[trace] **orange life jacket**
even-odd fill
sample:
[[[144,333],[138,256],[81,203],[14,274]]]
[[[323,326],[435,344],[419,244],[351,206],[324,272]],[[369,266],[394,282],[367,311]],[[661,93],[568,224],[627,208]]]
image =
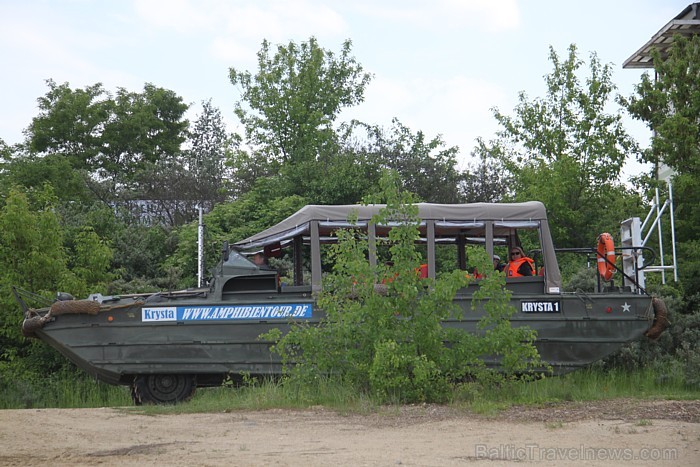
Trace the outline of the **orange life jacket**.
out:
[[[483,277],[484,276],[480,273],[479,272],[477,268],[474,268],[473,273],[475,279],[482,279]],[[466,276],[467,277],[471,277],[471,275],[467,273]]]
[[[534,275],[535,268],[534,267],[534,262],[531,258],[527,257],[520,257],[519,259],[510,261],[508,264],[506,271],[507,271],[507,277],[526,277],[521,274],[518,271],[521,265],[526,262],[529,263]]]
[[[427,278],[428,278],[428,275],[427,264],[422,264],[417,268],[415,268],[415,271],[418,277],[422,279]],[[385,284],[393,282],[395,278],[397,278],[399,274],[396,272],[393,276],[382,279],[382,284]]]

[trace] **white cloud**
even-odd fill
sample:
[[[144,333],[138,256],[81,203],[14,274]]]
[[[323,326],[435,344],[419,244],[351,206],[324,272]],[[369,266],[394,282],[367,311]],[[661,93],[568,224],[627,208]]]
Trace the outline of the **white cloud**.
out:
[[[181,33],[195,34],[207,29],[217,17],[216,10],[211,8],[216,5],[209,1],[194,2],[190,0],[133,0],[133,9],[141,19],[154,27],[174,30]]]
[[[450,14],[450,23],[453,25],[471,23],[480,27],[489,32],[495,32],[514,29],[520,25],[520,15],[517,3],[517,0],[444,0],[444,6]]]
[[[435,0],[428,2],[413,0],[397,0],[399,1],[366,2],[360,1],[349,4],[347,7],[367,17],[380,19],[389,23],[412,23],[414,27],[442,30],[446,29],[475,28],[490,32],[495,32],[513,29],[520,25],[520,14],[516,0]]]
[[[134,0],[134,9],[141,19],[153,27],[203,37],[209,42],[208,49],[218,59],[228,60],[237,59],[250,52],[250,47],[254,47],[253,56],[263,39],[267,39],[273,43],[287,42],[291,39],[305,39],[313,35],[319,37],[333,37],[347,33],[348,27],[342,16],[333,9],[318,1],[298,1],[291,5],[285,0],[258,2],[213,0]]]
[[[216,59],[225,63],[236,64],[234,63],[254,65],[257,51],[260,44],[254,45],[252,43],[239,41],[234,36],[220,36],[213,39],[209,46],[209,53]]]
[[[494,106],[510,106],[504,90],[489,82],[460,75],[446,79],[416,79],[410,80],[394,79],[379,75],[370,84],[365,94],[365,101],[357,107],[345,110],[340,117],[341,122],[354,118],[375,125],[379,125],[388,128],[394,116],[413,131],[423,131],[429,139],[441,134],[447,147],[460,146],[459,166],[465,166],[477,137],[490,138],[498,127],[489,109]]]
[[[508,106],[508,100],[505,91],[492,83],[459,75],[442,80],[433,80],[414,83],[413,94],[416,98],[408,112],[407,120],[415,130],[421,129],[427,132],[429,137],[442,134],[446,146],[460,146],[460,160],[462,164],[467,161],[478,136],[489,140],[498,127],[490,109],[495,106]]]
[[[293,5],[284,0],[258,2],[217,0],[133,0],[134,10],[145,21],[156,27],[177,30],[183,32],[197,32],[206,31],[215,34],[222,28],[228,33],[234,33],[246,37],[255,37],[268,34],[275,34],[285,38],[292,34],[307,30],[337,33],[348,28],[342,16],[323,2],[307,0],[296,1]]]
[[[36,101],[48,91],[44,80],[51,79],[60,84],[68,81],[72,88],[82,87],[100,82],[122,86],[129,86],[131,74],[100,65],[95,61],[96,51],[102,52],[109,45],[119,41],[102,30],[76,27],[76,22],[65,16],[62,10],[50,8],[39,9],[29,4],[13,5],[12,10],[3,8],[5,15],[0,15],[0,60],[5,71],[0,79],[4,90],[12,90],[3,95],[3,106],[12,111],[4,113],[0,121],[0,137],[10,144],[21,141],[22,129],[27,127],[38,112]]]

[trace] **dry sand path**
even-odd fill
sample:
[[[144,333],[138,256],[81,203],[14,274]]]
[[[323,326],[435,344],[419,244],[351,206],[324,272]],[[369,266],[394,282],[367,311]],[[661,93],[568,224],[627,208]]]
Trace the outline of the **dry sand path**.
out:
[[[700,401],[650,401],[615,400],[603,402],[573,403],[536,409],[513,408],[494,417],[485,417],[454,408],[427,405],[384,409],[378,413],[342,415],[326,409],[246,411],[208,414],[144,415],[129,409],[33,409],[0,411],[0,465],[18,466],[67,465],[210,466],[325,466],[394,465],[439,466],[466,465],[639,465],[700,466]]]

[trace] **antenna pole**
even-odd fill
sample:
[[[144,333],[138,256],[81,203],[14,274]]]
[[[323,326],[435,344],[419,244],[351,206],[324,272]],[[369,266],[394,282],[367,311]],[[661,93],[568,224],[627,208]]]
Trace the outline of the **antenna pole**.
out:
[[[204,233],[203,214],[203,210],[200,204],[199,209],[198,239],[198,287],[203,287],[204,279]]]

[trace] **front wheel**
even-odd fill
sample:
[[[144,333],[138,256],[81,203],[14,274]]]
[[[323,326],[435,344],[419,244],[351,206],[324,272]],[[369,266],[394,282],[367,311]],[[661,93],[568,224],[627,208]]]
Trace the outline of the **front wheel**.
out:
[[[174,404],[188,400],[193,396],[196,386],[195,377],[192,375],[171,374],[169,375],[147,375],[137,376],[134,381],[132,389],[132,395],[135,405],[148,404]]]

